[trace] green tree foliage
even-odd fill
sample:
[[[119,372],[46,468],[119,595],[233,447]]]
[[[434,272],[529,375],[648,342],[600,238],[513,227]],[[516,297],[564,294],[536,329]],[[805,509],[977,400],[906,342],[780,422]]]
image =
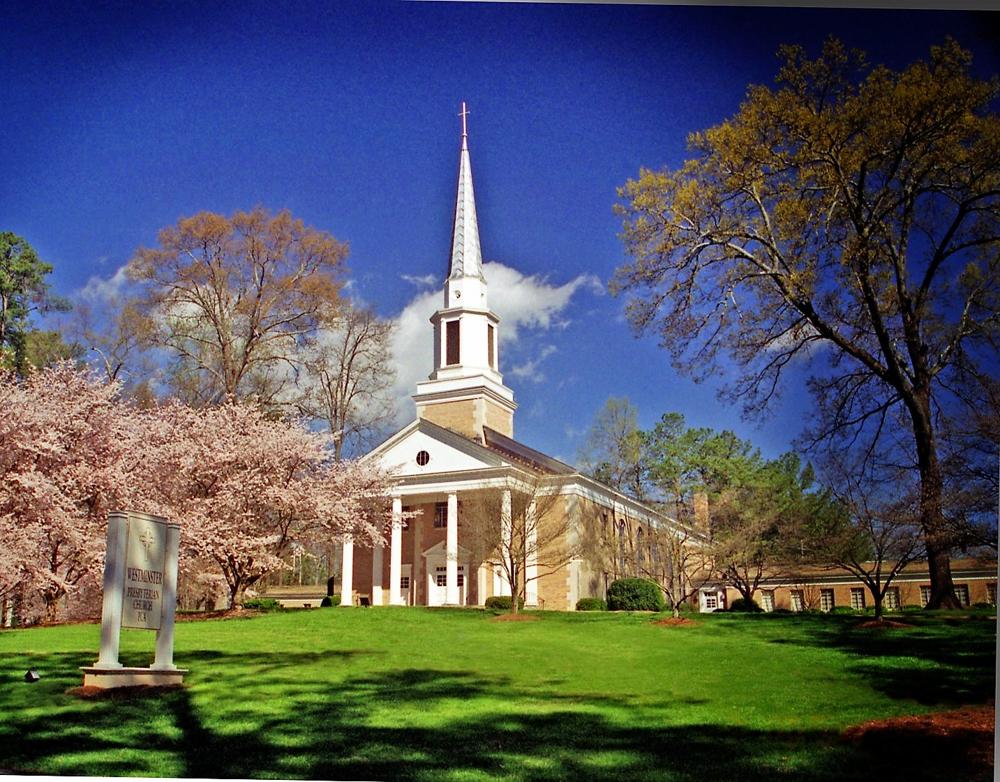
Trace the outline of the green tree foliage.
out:
[[[82,346],[76,343],[67,343],[59,331],[51,331],[32,329],[25,334],[25,360],[28,365],[38,368],[49,367],[61,361],[81,359],[85,352]]]
[[[585,472],[615,489],[629,494],[639,499],[645,499],[649,490],[644,457],[644,438],[638,427],[638,411],[627,398],[617,398],[611,397],[597,414],[587,434],[585,444],[579,453],[579,459]]]
[[[761,412],[775,396],[792,361],[813,370],[810,386],[818,405],[809,440],[835,450],[856,447],[867,462],[906,462],[919,477],[920,519],[932,584],[931,606],[956,606],[948,556],[957,539],[943,509],[942,439],[956,410],[990,404],[998,329],[1000,246],[1000,119],[992,109],[999,83],[973,77],[970,55],[951,40],[900,72],[867,65],[863,56],[830,39],[817,60],[809,60],[800,47],[783,47],[776,87],[752,86],[735,116],[688,139],[693,156],[676,170],[643,171],[620,191],[624,243],[632,261],[618,269],[612,289],[629,296],[628,315],[637,330],[656,332],[678,366],[699,378],[717,371],[724,356],[742,371],[726,390],[750,412]]]
[[[36,252],[25,239],[9,231],[2,231],[0,235],[0,362],[23,372],[26,367],[30,327],[29,320],[32,312],[54,309],[68,309],[68,305],[60,298],[50,295],[49,286],[45,280],[53,267],[39,258]]]

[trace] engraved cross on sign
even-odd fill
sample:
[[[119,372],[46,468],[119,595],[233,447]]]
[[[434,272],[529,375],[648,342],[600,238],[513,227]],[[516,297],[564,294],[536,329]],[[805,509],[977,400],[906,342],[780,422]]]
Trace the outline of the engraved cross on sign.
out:
[[[144,546],[146,557],[148,558],[150,547],[155,542],[155,538],[150,529],[146,529],[139,538],[139,540]]]
[[[462,109],[459,114],[462,118],[462,135],[467,136],[466,118],[469,113],[466,107],[466,103],[463,101],[461,105]]]

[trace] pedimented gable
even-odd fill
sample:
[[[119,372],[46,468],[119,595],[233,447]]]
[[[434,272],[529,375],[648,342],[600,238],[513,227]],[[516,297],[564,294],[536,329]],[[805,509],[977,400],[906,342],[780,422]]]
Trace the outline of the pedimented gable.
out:
[[[393,471],[400,477],[458,472],[507,465],[508,461],[484,447],[462,436],[424,420],[418,420],[403,429],[369,454],[368,458],[377,459],[383,468]]]
[[[429,559],[446,558],[446,545],[445,541],[441,541],[436,544],[428,548],[422,552],[422,556]],[[457,547],[457,557],[460,562],[471,559],[471,552],[466,548],[459,544]]]

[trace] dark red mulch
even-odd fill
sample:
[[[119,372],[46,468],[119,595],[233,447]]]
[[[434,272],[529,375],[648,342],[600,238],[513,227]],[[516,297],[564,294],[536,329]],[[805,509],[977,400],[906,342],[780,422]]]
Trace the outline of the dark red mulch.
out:
[[[671,617],[664,619],[655,621],[652,624],[656,626],[694,626],[701,623],[682,617]]]
[[[220,619],[241,618],[248,618],[262,615],[264,612],[254,609],[239,608],[235,609],[228,609],[213,611],[186,613],[179,613],[175,615],[176,622],[191,621],[216,620]]]
[[[492,621],[501,622],[512,622],[533,621],[537,621],[539,617],[528,614],[524,614],[504,613],[494,617]]]
[[[847,741],[863,744],[868,750],[910,758],[911,762],[921,757],[932,758],[938,763],[947,758],[947,765],[958,771],[965,770],[974,778],[989,779],[992,775],[994,753],[995,705],[991,703],[983,706],[969,706],[949,711],[871,721],[850,727],[842,734]]]

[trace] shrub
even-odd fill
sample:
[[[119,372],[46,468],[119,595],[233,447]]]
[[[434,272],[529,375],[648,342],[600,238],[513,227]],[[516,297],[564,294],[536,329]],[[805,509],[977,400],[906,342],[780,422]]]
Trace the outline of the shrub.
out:
[[[663,597],[659,586],[650,580],[635,578],[619,579],[612,583],[608,589],[607,598],[608,609],[613,611],[622,610],[636,610],[661,611],[664,606]]]
[[[747,600],[741,597],[733,600],[729,608],[730,611],[735,612],[754,613],[761,612],[763,610],[755,600]]]
[[[854,615],[862,613],[848,606],[834,606],[828,613],[840,615]]]
[[[581,598],[576,605],[576,611],[607,611],[607,604],[604,599],[596,598]]]
[[[280,604],[277,600],[270,598],[251,598],[243,601],[242,608],[253,609],[264,611],[271,611],[280,609]]]
[[[513,606],[513,601],[511,596],[494,596],[486,599],[484,605],[486,609],[500,610],[507,611],[511,610]],[[521,609],[524,605],[524,598],[518,597],[518,608]]]
[[[341,595],[337,594],[338,595],[325,596],[320,603],[320,607],[333,607],[341,605]]]

